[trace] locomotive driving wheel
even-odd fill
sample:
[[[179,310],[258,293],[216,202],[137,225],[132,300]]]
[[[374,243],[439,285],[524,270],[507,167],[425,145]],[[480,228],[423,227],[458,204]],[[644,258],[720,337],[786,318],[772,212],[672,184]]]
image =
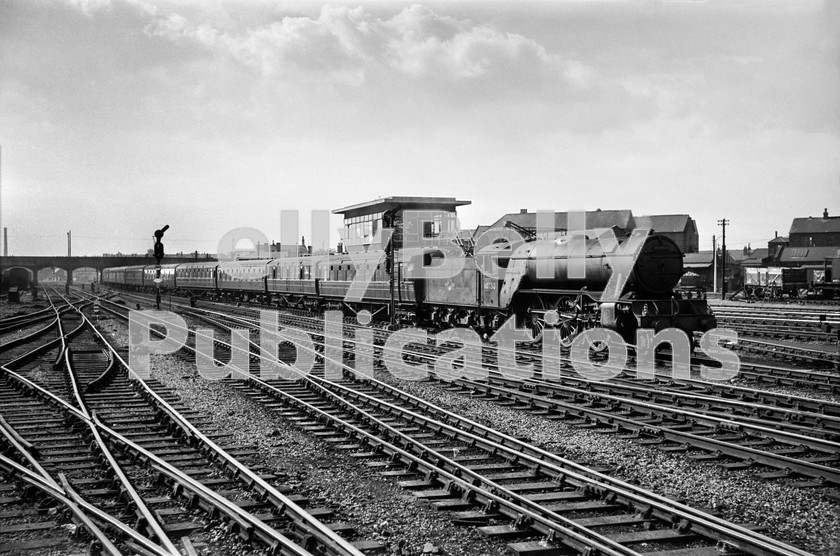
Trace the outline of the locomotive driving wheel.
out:
[[[534,342],[539,342],[542,338],[542,334],[546,324],[545,320],[546,304],[541,296],[533,295],[528,298],[529,303],[525,315],[523,326],[530,329],[532,333]]]
[[[560,296],[551,301],[549,310],[546,314],[546,323],[554,327],[557,331],[561,346],[566,347],[571,346],[575,336],[580,332],[582,325],[579,319],[579,315],[576,309],[574,299],[568,296]]]
[[[580,324],[576,317],[563,319],[556,328],[557,328],[561,346],[569,348],[580,331]]]

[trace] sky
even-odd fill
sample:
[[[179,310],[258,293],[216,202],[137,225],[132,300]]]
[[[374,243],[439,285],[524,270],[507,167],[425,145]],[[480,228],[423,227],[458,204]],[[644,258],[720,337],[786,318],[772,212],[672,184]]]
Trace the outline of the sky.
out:
[[[840,2],[831,0],[601,0],[416,2],[334,2],[81,0],[0,0],[0,225],[8,227],[10,255],[66,254],[66,231],[72,231],[73,255],[147,251],[154,231],[167,223],[166,252],[215,252],[221,238],[232,229],[250,226],[279,241],[281,210],[299,210],[301,234],[310,238],[309,214],[393,195],[447,196],[473,201],[458,211],[463,229],[491,223],[506,213],[527,210],[631,209],[635,215],[688,213],[698,222],[701,249],[709,249],[720,218],[728,218],[727,246],[765,247],[775,232],[786,236],[793,217],[840,214]]]

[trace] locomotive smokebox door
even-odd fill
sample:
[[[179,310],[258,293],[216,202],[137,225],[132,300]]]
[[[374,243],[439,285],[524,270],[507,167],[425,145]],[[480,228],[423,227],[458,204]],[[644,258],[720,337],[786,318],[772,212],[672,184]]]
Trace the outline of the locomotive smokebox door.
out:
[[[633,282],[641,289],[652,294],[661,294],[672,291],[679,281],[683,273],[683,256],[677,245],[669,238],[659,235],[648,237],[636,262],[633,274]]]

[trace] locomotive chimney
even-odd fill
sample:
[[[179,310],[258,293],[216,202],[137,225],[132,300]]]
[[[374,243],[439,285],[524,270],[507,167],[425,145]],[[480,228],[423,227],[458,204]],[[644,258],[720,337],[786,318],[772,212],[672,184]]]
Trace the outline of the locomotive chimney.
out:
[[[828,211],[827,208],[824,208],[823,217],[824,219],[828,219],[829,217]]]

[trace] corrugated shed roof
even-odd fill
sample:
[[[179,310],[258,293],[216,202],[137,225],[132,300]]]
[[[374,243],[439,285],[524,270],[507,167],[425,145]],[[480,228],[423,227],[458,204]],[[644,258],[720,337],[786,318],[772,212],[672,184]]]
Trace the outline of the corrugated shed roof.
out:
[[[690,216],[686,214],[674,214],[670,215],[653,215],[635,216],[636,227],[643,227],[650,228],[657,232],[666,233],[679,232],[683,232],[688,224],[691,220]]]
[[[783,263],[823,263],[825,259],[836,258],[840,257],[840,247],[786,247],[783,251],[779,259]]]
[[[704,252],[692,253],[685,254],[683,260],[685,268],[694,268],[710,266],[713,262],[713,253],[709,250]]]
[[[683,258],[684,266],[689,267],[689,265],[704,265],[708,266],[712,264],[713,260],[713,252],[710,250],[706,250],[695,253],[686,253]],[[732,257],[733,251],[727,250],[728,254],[727,259],[727,265],[736,264]]]
[[[840,232],[840,216],[825,218],[817,217],[795,218],[792,223],[790,230],[790,234],[807,234],[830,233]]]
[[[748,255],[747,260],[760,260],[769,256],[769,248],[756,248]]]

